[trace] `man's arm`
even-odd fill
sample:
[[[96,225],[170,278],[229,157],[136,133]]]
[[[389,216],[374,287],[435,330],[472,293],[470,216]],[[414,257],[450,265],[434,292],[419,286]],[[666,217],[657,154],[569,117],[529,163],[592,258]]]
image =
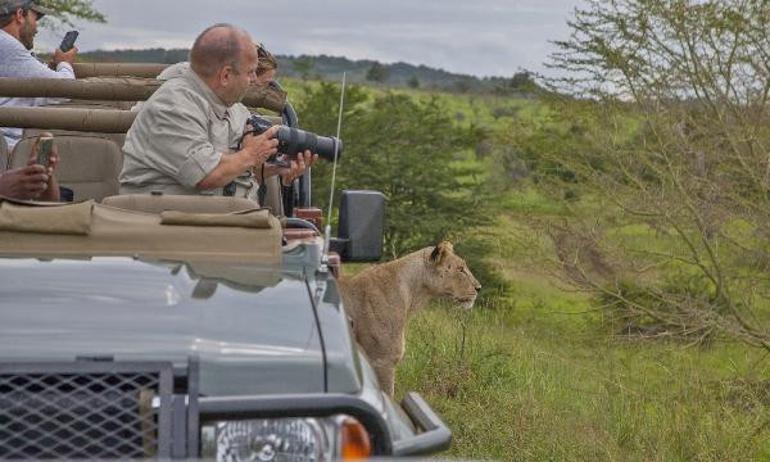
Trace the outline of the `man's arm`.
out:
[[[24,50],[18,50],[3,64],[8,66],[4,75],[8,77],[31,78],[70,79],[75,79],[75,74],[72,66],[78,49],[74,48],[68,52],[64,53],[57,49],[54,55],[54,61],[57,70],[53,70]]]
[[[208,117],[200,97],[188,90],[175,87],[175,80],[171,80],[158,90],[151,101],[147,102],[137,116],[127,137],[124,150],[128,156],[136,157],[147,168],[158,171],[190,189],[207,190],[224,186],[251,168],[257,165],[276,151],[278,141],[272,138],[277,128],[269,130],[261,136],[247,135],[243,141],[243,149],[233,154],[221,151],[221,145],[215,148],[209,136]]]
[[[269,129],[260,135],[256,136],[249,134],[244,137],[242,150],[228,155],[222,155],[219,164],[195,185],[198,190],[207,190],[225,186],[251,168],[260,167],[268,157],[277,152],[278,140],[274,137],[279,127],[275,126]]]

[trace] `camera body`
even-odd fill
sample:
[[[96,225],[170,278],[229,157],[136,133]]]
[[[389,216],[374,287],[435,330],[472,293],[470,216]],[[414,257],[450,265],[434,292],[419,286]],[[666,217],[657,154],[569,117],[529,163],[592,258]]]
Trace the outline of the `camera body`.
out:
[[[317,135],[313,133],[296,128],[281,125],[276,136],[279,142],[278,153],[293,157],[306,150],[316,153],[322,158],[332,163],[335,159],[335,153],[338,160],[343,150],[342,140],[336,137],[326,137]],[[261,134],[274,125],[270,120],[255,114],[248,119],[248,124],[252,126],[256,134]],[[272,157],[268,161],[273,162],[276,160]]]

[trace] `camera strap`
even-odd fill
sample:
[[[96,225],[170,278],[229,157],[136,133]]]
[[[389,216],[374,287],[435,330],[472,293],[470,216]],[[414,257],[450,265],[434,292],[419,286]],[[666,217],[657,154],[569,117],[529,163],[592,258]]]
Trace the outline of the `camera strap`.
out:
[[[257,189],[257,200],[261,207],[265,202],[267,191],[267,185],[265,181],[264,173],[265,169],[265,163],[263,162],[261,166],[261,171],[259,185]]]

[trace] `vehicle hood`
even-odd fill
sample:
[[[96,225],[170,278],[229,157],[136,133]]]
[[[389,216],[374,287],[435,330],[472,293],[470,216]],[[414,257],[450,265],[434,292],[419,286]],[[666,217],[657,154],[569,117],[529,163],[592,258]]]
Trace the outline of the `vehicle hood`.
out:
[[[178,367],[196,356],[200,365],[200,392],[208,396],[317,392],[324,391],[324,355],[307,283],[300,274],[290,274],[279,269],[250,266],[212,265],[139,261],[128,258],[95,258],[88,260],[0,259],[0,362],[47,361],[70,361],[80,357],[110,358],[116,361],[133,360],[173,361]]]

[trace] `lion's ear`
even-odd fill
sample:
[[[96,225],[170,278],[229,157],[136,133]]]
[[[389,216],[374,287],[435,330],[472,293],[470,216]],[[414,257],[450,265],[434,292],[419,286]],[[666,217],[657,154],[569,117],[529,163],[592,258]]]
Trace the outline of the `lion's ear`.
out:
[[[447,255],[453,253],[453,245],[448,241],[441,241],[433,250],[430,257],[431,262],[436,263],[440,263],[444,260]]]

